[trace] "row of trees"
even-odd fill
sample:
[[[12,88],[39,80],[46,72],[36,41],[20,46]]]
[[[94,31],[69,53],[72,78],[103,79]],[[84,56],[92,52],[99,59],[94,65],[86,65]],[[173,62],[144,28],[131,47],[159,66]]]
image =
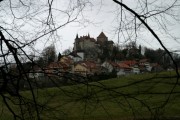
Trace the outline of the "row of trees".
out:
[[[54,62],[59,61],[62,55],[68,55],[71,51],[72,52],[71,48],[67,49],[62,52],[62,54],[59,52],[59,54],[56,50],[55,46],[51,44],[51,45],[44,48],[40,54],[40,55],[37,56],[37,58],[34,54],[33,56],[32,54],[34,62],[36,62],[36,64],[42,67],[48,66],[50,63]]]
[[[173,65],[173,63],[170,57],[166,52],[165,50],[159,49],[155,50],[148,48],[146,48],[145,51],[144,55],[145,57],[150,59],[150,61],[154,63],[158,63],[164,67],[162,68],[166,68],[165,69],[170,67],[173,68],[174,68]],[[180,59],[180,55],[176,53],[171,52],[171,54],[173,57],[173,58],[176,62],[178,67],[180,67],[180,61],[179,63]]]
[[[116,60],[131,60],[138,59],[142,59],[143,57],[141,49],[141,45],[137,46],[138,45],[134,42],[130,42],[127,44],[122,46],[125,46],[123,47],[118,45],[114,46],[112,53],[112,57],[111,57],[113,61]]]
[[[161,49],[160,48],[155,50],[150,48],[148,48],[144,46],[139,45],[139,46],[134,42],[129,42],[128,44],[124,45],[123,46],[123,47],[118,45],[114,46],[112,50],[110,50],[106,47],[103,48],[103,52],[100,56],[101,61],[108,60],[116,61],[129,60],[136,60],[145,59],[149,59],[151,63],[157,63],[161,65],[162,65],[162,67],[166,69],[166,68],[174,66],[173,65],[173,63],[170,57],[166,52],[165,50]],[[180,66],[179,62],[180,60],[180,55],[176,53],[171,52],[171,54],[176,62],[178,66],[179,68]]]

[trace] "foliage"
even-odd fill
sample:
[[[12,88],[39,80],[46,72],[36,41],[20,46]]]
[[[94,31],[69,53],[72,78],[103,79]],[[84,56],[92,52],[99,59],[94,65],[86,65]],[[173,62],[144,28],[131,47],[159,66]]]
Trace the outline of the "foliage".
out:
[[[45,48],[44,49],[42,52],[42,54],[39,58],[37,62],[38,63],[41,65],[46,66],[53,62],[57,61],[57,57],[55,47],[54,45],[51,45]]]
[[[146,48],[145,51],[145,57],[149,59],[151,61],[149,62],[156,63],[157,63],[163,66],[163,68],[167,69],[168,67],[172,67],[173,65],[172,61],[170,57],[170,56],[167,55],[165,51],[159,48],[160,49],[155,50],[148,48]],[[176,53],[171,53],[175,61],[178,63],[179,62],[177,62],[180,58]],[[179,64],[178,65],[179,67]]]
[[[67,48],[69,49],[65,49],[62,53],[64,55],[68,55],[72,52],[72,48]]]

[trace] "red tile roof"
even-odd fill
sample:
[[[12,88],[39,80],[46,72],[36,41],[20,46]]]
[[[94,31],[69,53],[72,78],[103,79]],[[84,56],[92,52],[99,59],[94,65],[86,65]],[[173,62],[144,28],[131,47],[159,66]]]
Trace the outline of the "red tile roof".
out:
[[[118,63],[119,67],[125,69],[130,69],[132,68],[127,65],[128,64],[122,63]]]
[[[65,64],[61,62],[53,62],[49,64],[48,68],[66,68],[69,67]]]
[[[134,60],[126,60],[128,61],[124,61],[120,62],[123,63],[129,66],[131,66],[137,64],[138,62]]]
[[[80,61],[76,63],[76,65],[79,64],[89,69],[90,68],[91,69],[95,69],[99,66],[96,65],[96,62],[92,61]]]
[[[119,65],[117,63],[110,61],[107,62],[112,65],[114,67],[119,67]]]
[[[141,59],[139,62],[142,63],[150,61],[147,59]]]
[[[84,61],[80,64],[82,65],[86,67],[86,68],[90,68],[93,69],[97,68],[96,63],[91,61]]]

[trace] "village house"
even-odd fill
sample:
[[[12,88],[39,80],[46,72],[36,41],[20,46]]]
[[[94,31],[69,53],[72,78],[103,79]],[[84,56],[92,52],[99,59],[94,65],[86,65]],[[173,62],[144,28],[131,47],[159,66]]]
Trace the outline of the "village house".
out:
[[[148,59],[142,59],[139,61],[139,65],[142,69],[144,67],[146,71],[151,72],[152,68],[152,66],[150,64]]]
[[[129,73],[138,74],[140,73],[139,65],[137,61],[135,60],[125,60],[127,61],[122,61],[119,63],[127,65],[130,69],[131,67],[131,71],[129,68],[129,71],[127,71],[124,73],[131,74]]]
[[[73,59],[74,62],[83,61],[84,59],[84,51],[83,50],[81,51],[72,51],[68,56]]]
[[[138,63],[136,60],[126,60],[124,61],[120,61],[120,62],[125,64],[129,66],[129,67],[133,67],[139,64]]]
[[[71,72],[72,71],[73,63],[74,63],[72,58],[71,58],[67,56],[62,56],[60,60],[59,61],[50,63],[46,69],[46,71],[45,71],[48,75],[49,76],[60,75],[64,73],[65,72]]]
[[[48,76],[56,76],[60,75],[65,72],[69,71],[69,68],[67,64],[60,62],[53,62],[51,63],[50,63],[46,69],[46,71],[45,71]]]
[[[29,76],[28,74],[29,78],[34,78],[39,79],[39,78],[44,76],[44,69],[41,68],[37,66],[33,66],[33,67],[29,73]]]
[[[132,73],[137,74],[141,73],[140,72],[140,70],[138,66],[138,65],[136,65],[132,67]]]
[[[157,63],[151,63],[151,68],[152,66],[151,72],[160,72],[164,70],[162,67],[163,66],[161,66]]]
[[[138,64],[137,62],[133,60],[128,60],[130,61],[121,61],[117,63],[110,61],[105,61],[101,66],[107,69],[108,69],[109,74],[110,73],[113,72],[114,69],[117,73],[117,76],[125,75],[130,74],[139,74],[140,72],[140,68],[139,70]]]
[[[103,62],[101,66],[107,69],[109,73],[113,71],[113,70],[118,71],[119,71],[119,65],[117,63],[110,61],[105,61],[104,64]]]
[[[119,72],[118,70],[117,75],[118,77],[122,75],[130,74],[132,70],[133,69],[126,64],[121,62],[120,62],[116,64],[120,65],[119,66]]]
[[[73,64],[73,62],[74,62],[72,58],[66,55],[65,55],[63,56],[62,56],[58,62],[61,62],[66,64],[69,65]]]
[[[93,75],[99,72],[98,70],[99,68],[95,62],[93,61],[80,61],[82,62],[78,62],[74,65],[73,72],[73,73],[83,75],[84,76]]]

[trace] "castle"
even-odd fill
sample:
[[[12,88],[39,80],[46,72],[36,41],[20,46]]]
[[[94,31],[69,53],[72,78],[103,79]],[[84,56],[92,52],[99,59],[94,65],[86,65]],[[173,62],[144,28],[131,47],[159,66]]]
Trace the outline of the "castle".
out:
[[[77,53],[79,52],[83,52],[84,54],[84,60],[98,60],[99,56],[104,53],[104,48],[109,49],[107,50],[111,51],[113,50],[113,46],[114,42],[112,40],[108,40],[108,36],[107,38],[106,36],[102,31],[97,38],[97,40],[93,38],[91,38],[89,34],[86,36],[81,36],[79,37],[77,33],[74,44],[74,46],[73,50]]]

